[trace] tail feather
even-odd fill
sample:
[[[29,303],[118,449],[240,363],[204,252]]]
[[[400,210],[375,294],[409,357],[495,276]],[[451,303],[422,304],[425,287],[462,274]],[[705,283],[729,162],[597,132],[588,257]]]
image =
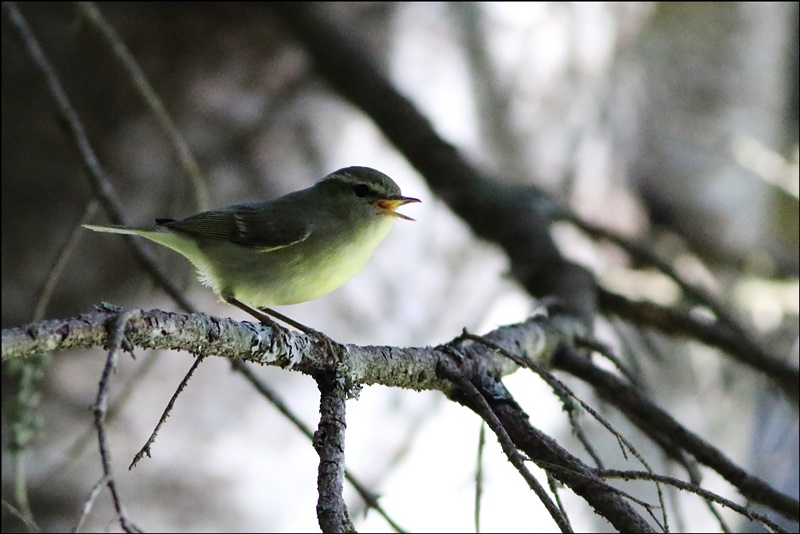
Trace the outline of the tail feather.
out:
[[[133,227],[114,225],[103,226],[84,224],[83,227],[97,232],[132,235],[136,235],[144,238],[172,249],[185,256],[196,265],[205,265],[203,258],[203,254],[199,250],[196,243],[191,239],[184,236],[179,233],[170,231],[168,228],[162,226],[148,227]]]
[[[131,227],[115,225],[101,226],[97,225],[83,224],[82,227],[98,232],[113,233],[117,234],[140,235],[147,233],[152,233],[156,231],[155,229],[143,227]]]

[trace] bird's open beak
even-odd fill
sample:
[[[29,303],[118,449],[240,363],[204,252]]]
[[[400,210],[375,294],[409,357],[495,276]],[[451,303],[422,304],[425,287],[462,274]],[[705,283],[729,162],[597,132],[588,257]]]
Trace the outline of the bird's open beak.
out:
[[[400,206],[410,203],[421,202],[419,199],[408,197],[397,196],[397,197],[384,198],[374,201],[374,205],[381,209],[384,214],[398,217],[410,221],[416,220],[403,214],[395,211]]]

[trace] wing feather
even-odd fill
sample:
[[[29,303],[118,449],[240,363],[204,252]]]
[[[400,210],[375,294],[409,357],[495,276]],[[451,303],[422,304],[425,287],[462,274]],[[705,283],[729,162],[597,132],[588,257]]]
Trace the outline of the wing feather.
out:
[[[156,220],[157,224],[193,236],[199,241],[226,240],[241,246],[269,250],[286,247],[304,241],[310,234],[310,229],[306,223],[294,222],[285,217],[276,217],[275,205],[267,206],[263,204],[243,204],[197,214],[178,220]]]

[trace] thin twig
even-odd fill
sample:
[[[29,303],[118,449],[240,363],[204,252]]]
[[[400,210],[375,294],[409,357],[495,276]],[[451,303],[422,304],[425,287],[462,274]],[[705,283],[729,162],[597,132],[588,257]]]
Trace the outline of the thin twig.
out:
[[[206,356],[204,355],[198,355],[190,368],[185,375],[163,411],[155,428],[148,439],[145,444],[134,457],[129,467],[129,470],[136,466],[136,465],[146,454],[150,459],[151,455],[150,449],[155,440],[159,430],[166,421],[173,408],[178,396],[186,387],[190,379],[194,373]]]
[[[739,323],[737,319],[713,296],[706,290],[687,281],[667,262],[663,260],[649,248],[610,230],[588,222],[581,219],[574,214],[569,214],[567,220],[586,233],[594,237],[606,240],[616,245],[629,254],[636,261],[653,267],[664,274],[675,282],[691,300],[700,305],[707,307],[716,317],[719,323],[731,329],[750,344],[755,344],[751,337]]]
[[[93,199],[87,205],[81,218],[79,223],[73,229],[58,252],[55,260],[46,280],[40,289],[36,303],[33,319],[34,322],[42,320],[44,317],[46,309],[52,297],[53,292],[68,260],[71,256],[82,234],[81,224],[90,222],[99,207],[97,200]]]
[[[669,440],[675,448],[682,449],[691,454],[701,463],[707,465],[733,485],[747,498],[770,507],[790,519],[797,520],[800,504],[797,499],[780,492],[758,477],[751,474],[738,466],[721,451],[684,427],[663,410],[637,390],[610,373],[594,366],[584,357],[564,351],[556,361],[557,367],[566,371],[592,385],[599,396],[614,405],[644,432],[660,443]]]
[[[19,509],[3,498],[0,502],[2,504],[2,508],[9,513],[9,515],[18,519],[32,532],[38,533],[43,531],[36,523],[32,516]]]
[[[673,477],[638,471],[610,470],[597,470],[598,476],[605,478],[617,478],[627,480],[657,480],[662,483],[693,493],[708,501],[712,501],[729,508],[748,518],[748,519],[760,522],[766,527],[772,529],[777,532],[787,532],[781,526],[771,520],[765,515],[748,509],[714,493],[704,489],[695,484],[689,483]]]
[[[76,533],[81,531],[86,521],[94,506],[94,504],[101,493],[103,488],[108,482],[107,478],[103,477],[94,484],[81,509],[81,514],[78,521],[73,528],[72,532]]]
[[[95,403],[93,409],[98,438],[98,444],[105,481],[111,495],[121,528],[126,532],[143,532],[137,526],[130,521],[124,509],[117,489],[111,462],[111,456],[106,437],[105,418],[108,407],[108,401],[111,375],[115,369],[119,356],[119,352],[125,337],[125,327],[128,321],[139,314],[139,310],[131,309],[119,313],[111,328],[109,339],[109,349],[105,365],[100,379]]]
[[[560,396],[566,396],[576,400],[585,410],[611,433],[617,440],[624,456],[626,448],[635,456],[648,472],[654,472],[647,462],[631,442],[615,429],[611,424],[589,405],[581,399],[565,384],[548,371],[536,363],[512,353],[484,338],[470,334],[465,331],[462,337],[482,344],[520,365],[533,371],[538,375]],[[661,510],[664,528],[668,530],[668,519],[666,514],[662,491],[657,482],[655,483]],[[589,447],[590,453],[592,449],[587,442],[585,446]]]
[[[8,11],[11,21],[33,61],[44,77],[48,88],[56,104],[58,114],[66,126],[77,149],[91,186],[97,198],[113,223],[122,225],[126,224],[124,212],[108,177],[91,145],[83,125],[68,97],[53,67],[45,55],[38,41],[14,2],[3,2],[3,8]],[[157,265],[152,256],[139,240],[131,237],[129,241],[136,258],[174,300],[184,309],[189,311],[192,307],[179,290]]]
[[[503,425],[494,413],[491,407],[480,392],[454,365],[453,361],[464,359],[453,347],[444,346],[440,349],[449,356],[440,361],[440,369],[443,375],[454,383],[470,400],[470,405],[488,424],[497,437],[505,454],[543,504],[559,528],[563,532],[573,532],[568,519],[552,501],[544,489],[528,469],[525,463],[525,459],[514,444]]]
[[[209,205],[207,188],[199,167],[185,139],[176,126],[161,100],[151,85],[137,62],[117,32],[108,22],[93,2],[77,2],[80,12],[95,26],[110,45],[115,56],[129,75],[133,85],[141,96],[169,141],[175,149],[179,161],[189,179],[194,194],[196,211],[206,211]]]
[[[475,493],[474,516],[475,532],[480,534],[480,525],[481,507],[483,491],[483,457],[485,445],[485,424],[481,423],[477,453],[475,483]]]
[[[616,315],[636,324],[652,326],[665,333],[689,337],[710,346],[719,348],[741,363],[761,372],[776,383],[794,404],[800,405],[800,369],[766,351],[747,338],[743,338],[736,332],[719,324],[711,324],[705,323],[683,312],[648,302],[633,301],[622,296],[601,288],[598,293],[600,306],[606,314]]]

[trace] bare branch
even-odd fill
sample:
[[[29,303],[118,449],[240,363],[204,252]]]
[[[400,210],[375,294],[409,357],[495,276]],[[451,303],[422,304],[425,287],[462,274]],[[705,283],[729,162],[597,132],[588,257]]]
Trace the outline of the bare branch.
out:
[[[314,435],[314,447],[320,457],[318,472],[318,492],[317,513],[320,526],[323,532],[355,532],[343,495],[345,431],[346,421],[345,392],[340,378],[333,372],[319,373],[315,378],[320,391],[320,421],[318,429]]]

